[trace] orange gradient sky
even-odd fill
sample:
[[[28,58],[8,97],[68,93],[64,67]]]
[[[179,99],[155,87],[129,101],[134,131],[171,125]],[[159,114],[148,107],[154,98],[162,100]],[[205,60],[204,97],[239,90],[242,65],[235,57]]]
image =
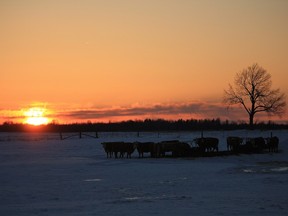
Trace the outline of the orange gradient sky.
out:
[[[233,80],[236,73],[256,62],[272,74],[273,88],[279,88],[288,96],[288,12],[288,1],[284,0],[130,0],[40,0],[0,0],[0,7],[0,121],[23,122],[24,114],[30,107],[39,107],[47,110],[46,115],[52,120],[62,123],[94,121],[111,121],[150,118],[215,118],[239,120],[246,119],[246,114],[236,109],[228,112],[222,104],[223,91]],[[258,115],[259,120],[272,119],[265,116]],[[281,120],[288,122],[288,117],[286,113]]]

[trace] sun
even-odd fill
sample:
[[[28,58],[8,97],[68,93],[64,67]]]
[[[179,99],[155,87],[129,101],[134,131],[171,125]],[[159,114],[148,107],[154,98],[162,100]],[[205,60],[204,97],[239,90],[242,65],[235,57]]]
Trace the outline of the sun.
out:
[[[36,126],[48,124],[49,120],[49,118],[45,117],[46,109],[44,108],[37,107],[33,107],[24,112],[25,119],[25,123]]]

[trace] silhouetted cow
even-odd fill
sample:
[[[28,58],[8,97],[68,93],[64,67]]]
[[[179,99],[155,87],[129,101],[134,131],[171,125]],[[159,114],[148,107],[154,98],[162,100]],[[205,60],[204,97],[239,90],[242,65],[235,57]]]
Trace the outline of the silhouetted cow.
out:
[[[278,152],[279,138],[276,136],[272,137],[266,138],[266,147],[268,148],[269,152]]]
[[[161,156],[163,156],[164,157],[167,151],[168,152],[172,152],[172,156],[174,156],[175,145],[180,141],[177,140],[173,140],[169,141],[163,141],[159,143],[158,142],[160,153],[159,151],[160,155]]]
[[[141,157],[143,158],[144,157],[144,153],[150,153],[150,157],[154,156],[153,155],[153,153],[154,143],[152,142],[136,142],[135,145],[136,143],[136,147],[139,155],[139,159]]]
[[[153,148],[153,156],[156,157],[165,157],[165,156],[167,152],[171,152],[172,156],[174,157],[189,156],[191,148],[189,144],[184,142],[181,142],[177,140],[171,140],[169,141],[163,141],[158,143],[154,143]]]
[[[239,152],[242,153],[258,153],[262,152],[265,148],[265,141],[263,137],[257,137],[255,138],[246,138],[246,143],[244,145],[240,145],[239,148]]]
[[[218,152],[218,146],[219,140],[217,138],[209,137],[201,137],[203,138],[198,138],[194,139],[194,141],[198,146],[200,150],[200,151],[205,152],[210,152],[214,151]]]
[[[110,159],[113,155],[113,143],[109,142],[103,142],[102,145],[104,149],[105,153],[106,151],[107,158],[110,157]]]
[[[239,137],[227,137],[226,142],[227,140],[227,150],[230,151],[235,152],[239,152],[239,148],[242,143],[243,143],[243,139]]]
[[[107,159],[109,156],[110,158],[114,155],[115,158],[118,158],[118,152],[120,158],[124,158],[126,152],[127,156],[127,158],[131,158],[131,155],[134,151],[136,147],[137,146],[133,143],[121,142],[103,142],[102,145],[107,155]]]
[[[123,158],[125,156],[125,152],[127,154],[127,158],[131,158],[132,153],[133,153],[136,148],[136,144],[135,143],[131,143],[125,142],[124,144],[123,142],[123,147],[121,153]]]
[[[186,157],[191,155],[191,147],[188,143],[184,142],[178,142],[175,146],[174,152],[174,156],[177,157]]]

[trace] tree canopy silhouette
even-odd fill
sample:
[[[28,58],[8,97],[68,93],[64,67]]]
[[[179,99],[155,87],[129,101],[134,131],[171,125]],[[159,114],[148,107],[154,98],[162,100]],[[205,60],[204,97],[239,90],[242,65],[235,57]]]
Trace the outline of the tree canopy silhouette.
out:
[[[239,104],[243,107],[248,114],[249,118],[249,124],[252,128],[254,124],[254,118],[255,114],[261,112],[265,112],[272,115],[276,115],[281,116],[285,112],[286,104],[285,98],[285,94],[280,92],[280,89],[271,89],[272,85],[271,76],[267,71],[257,64],[254,64],[236,74],[234,82],[234,88],[230,83],[228,89],[224,91],[224,101],[228,106]]]

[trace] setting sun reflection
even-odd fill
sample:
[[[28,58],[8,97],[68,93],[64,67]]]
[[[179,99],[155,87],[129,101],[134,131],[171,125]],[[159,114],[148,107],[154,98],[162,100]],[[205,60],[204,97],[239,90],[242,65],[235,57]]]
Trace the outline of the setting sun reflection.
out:
[[[45,117],[46,111],[46,109],[45,108],[33,107],[24,112],[25,118],[26,116],[25,123],[32,125],[38,126],[39,125],[48,124],[49,120],[49,118]]]

